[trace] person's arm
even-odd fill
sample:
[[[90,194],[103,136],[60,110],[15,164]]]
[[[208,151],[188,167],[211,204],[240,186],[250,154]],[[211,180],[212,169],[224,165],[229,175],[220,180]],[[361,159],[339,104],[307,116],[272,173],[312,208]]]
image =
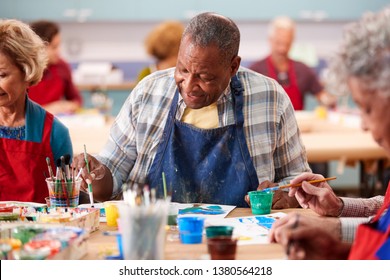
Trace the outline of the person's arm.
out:
[[[333,221],[337,225],[337,219],[310,217],[308,217],[294,213],[276,222],[275,222],[271,230],[271,240],[272,241],[276,241],[283,246],[289,259],[317,259],[324,260],[329,259],[333,260],[338,259],[347,259],[352,244],[341,242],[339,237],[329,230],[329,225],[332,226]],[[324,219],[316,222],[312,219]],[[325,222],[330,220],[330,223]],[[335,228],[337,232],[337,226]]]
[[[307,66],[303,64],[300,68],[301,72],[302,70],[302,75],[305,75],[304,79],[305,81],[305,87],[304,91],[306,92],[307,91],[313,94],[316,98],[319,104],[329,108],[334,108],[337,104],[337,98],[333,95],[332,95],[324,89],[324,87],[321,83],[316,73],[312,69]]]
[[[342,197],[341,199],[343,202],[344,206],[340,214],[341,217],[369,217],[375,215],[380,208],[383,204],[384,200],[384,196],[377,196],[370,198],[352,198]]]
[[[316,94],[316,97],[319,103],[324,106],[330,108],[334,108],[337,104],[337,98],[333,95],[330,94],[324,90],[322,90]]]
[[[269,238],[270,242],[281,242],[281,235],[283,231],[287,229],[292,227],[295,222],[297,215],[300,215],[299,220],[299,224],[306,226],[311,225],[315,225],[319,227],[337,240],[341,240],[342,236],[342,231],[341,226],[342,226],[339,218],[332,218],[317,216],[309,216],[301,215],[297,213],[292,213],[275,221],[269,233]]]
[[[42,106],[44,109],[55,115],[60,114],[69,114],[74,113],[78,108],[79,110],[80,106],[79,102],[75,101],[61,100],[57,100],[59,101],[55,101]]]
[[[358,225],[362,224],[363,223],[369,222],[370,218],[357,218],[353,217],[355,218],[338,218],[340,219],[341,231],[341,240],[344,242],[353,242],[355,238],[356,232]]]
[[[83,103],[83,100],[79,90],[78,90],[73,82],[71,70],[70,66],[65,62],[66,61],[61,60],[61,64],[63,69],[65,84],[65,89],[64,94],[65,100],[69,101],[73,103],[78,104],[78,107],[81,107]]]

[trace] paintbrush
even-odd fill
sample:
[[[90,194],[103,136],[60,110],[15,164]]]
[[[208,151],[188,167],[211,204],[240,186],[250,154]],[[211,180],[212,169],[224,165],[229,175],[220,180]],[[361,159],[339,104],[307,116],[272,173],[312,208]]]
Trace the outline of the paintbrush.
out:
[[[291,184],[290,184],[268,188],[262,190],[260,191],[264,192],[274,191],[287,188],[298,187],[302,186],[302,181],[301,183]],[[327,181],[332,180],[334,180],[338,177],[330,177],[326,178],[314,180],[307,181],[308,183],[313,184]]]
[[[71,157],[70,154],[65,154],[64,156],[64,160],[65,172],[66,178],[69,182],[71,180],[70,167],[69,169],[70,161]]]
[[[53,183],[54,183],[54,175],[52,167],[50,163],[50,158],[48,157],[46,157],[46,161],[48,168],[49,175]]]
[[[88,190],[89,196],[91,207],[94,207],[93,194],[92,187],[92,183],[89,183],[88,186]],[[84,157],[88,173],[89,175],[90,173],[90,171],[89,164],[87,156],[86,146],[84,143]]]
[[[56,170],[56,181],[55,183],[57,187],[56,191],[56,195],[58,195],[59,199],[64,198],[66,199],[67,206],[69,207],[69,196],[68,191],[65,185],[66,183],[66,177],[63,172],[62,167],[64,161],[64,157],[62,155],[56,162],[57,169]],[[62,196],[61,193],[61,192],[59,188],[61,187],[62,191]]]

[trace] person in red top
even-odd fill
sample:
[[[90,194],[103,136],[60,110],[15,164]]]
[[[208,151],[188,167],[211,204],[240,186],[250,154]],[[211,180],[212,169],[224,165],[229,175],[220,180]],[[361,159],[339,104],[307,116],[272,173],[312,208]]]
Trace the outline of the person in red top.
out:
[[[1,157],[0,164],[0,201],[21,201],[45,203],[45,199],[49,194],[44,174],[48,174],[48,163],[55,171],[55,163],[62,156],[68,154],[73,157],[72,144],[68,129],[57,118],[29,99],[27,92],[29,87],[38,83],[42,77],[47,61],[47,55],[44,43],[41,38],[34,33],[28,25],[19,20],[0,20],[0,153]]]
[[[283,87],[290,98],[295,110],[304,110],[304,95],[310,93],[316,96],[320,104],[330,107],[333,107],[336,103],[336,98],[328,94],[320,83],[314,71],[304,64],[289,58],[289,53],[295,34],[295,24],[289,17],[276,17],[271,23],[269,29],[269,36],[270,54],[266,57],[250,65],[249,69],[270,77],[278,81]]]
[[[332,61],[329,80],[336,87],[343,91],[348,87],[356,104],[361,109],[362,128],[370,131],[376,142],[390,154],[390,14],[390,7],[376,14],[372,13],[366,13],[359,22],[349,25],[345,32],[339,53]],[[305,216],[300,219],[298,214],[288,216],[274,223],[270,235],[271,241],[277,241],[284,246],[290,259],[383,259],[390,260],[390,184],[389,182],[382,205],[370,222],[358,226],[355,238],[353,243],[343,243],[327,231],[321,224],[307,223]],[[291,183],[303,182],[302,187],[296,190],[291,189],[289,194],[294,195],[303,207],[309,207],[321,215],[321,210],[340,209],[341,200],[336,199],[330,186],[326,183],[321,183],[316,187],[304,181],[320,178],[322,175],[312,174],[305,174],[293,179]],[[353,206],[357,209],[365,207],[358,198]]]
[[[29,94],[30,99],[41,105],[48,111],[54,114],[67,113],[73,113],[82,106],[83,99],[80,93],[73,83],[72,79],[70,66],[60,57],[60,49],[61,39],[59,26],[55,23],[50,21],[41,20],[41,21],[32,22],[30,26],[43,40],[47,42],[47,51],[49,59],[49,62],[41,82],[34,86],[30,87],[28,94]]]

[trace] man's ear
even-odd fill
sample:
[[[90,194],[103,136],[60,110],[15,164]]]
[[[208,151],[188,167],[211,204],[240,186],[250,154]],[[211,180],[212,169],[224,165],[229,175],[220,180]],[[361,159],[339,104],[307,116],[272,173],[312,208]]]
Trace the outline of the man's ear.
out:
[[[240,56],[237,56],[233,57],[233,58],[231,62],[231,77],[235,76],[239,68],[241,60],[241,57]]]

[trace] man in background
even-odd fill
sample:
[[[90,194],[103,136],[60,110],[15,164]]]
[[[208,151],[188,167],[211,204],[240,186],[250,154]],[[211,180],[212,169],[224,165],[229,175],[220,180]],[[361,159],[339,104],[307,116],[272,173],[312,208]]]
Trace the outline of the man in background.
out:
[[[295,110],[304,110],[304,95],[308,93],[315,95],[319,103],[328,107],[332,107],[336,104],[336,100],[334,96],[328,94],[324,89],[317,77],[315,72],[306,65],[302,63],[289,58],[289,52],[295,37],[295,24],[289,17],[276,17],[271,23],[269,27],[269,36],[270,54],[261,60],[256,62],[249,66],[250,69],[274,79],[284,88],[290,98]]]
[[[305,64],[301,62],[293,60],[288,56],[295,36],[295,24],[289,17],[277,17],[270,23],[269,30],[269,36],[270,54],[261,60],[256,62],[249,67],[250,69],[272,78],[276,80],[284,89],[289,96],[295,110],[304,110],[304,96],[309,93],[314,95],[320,104],[330,108],[336,106],[336,98],[326,92],[317,77],[315,72]],[[310,166],[314,173],[319,173],[328,177],[328,167],[327,163],[311,163]]]

